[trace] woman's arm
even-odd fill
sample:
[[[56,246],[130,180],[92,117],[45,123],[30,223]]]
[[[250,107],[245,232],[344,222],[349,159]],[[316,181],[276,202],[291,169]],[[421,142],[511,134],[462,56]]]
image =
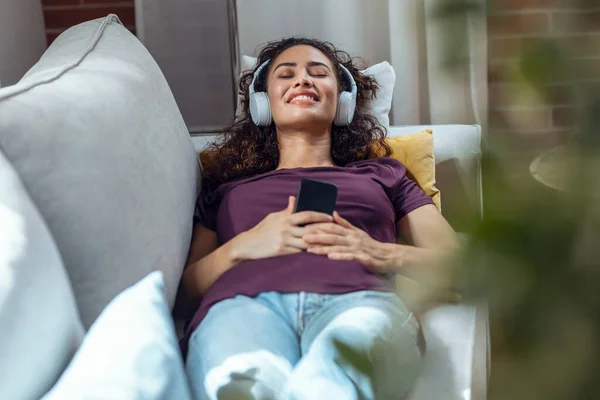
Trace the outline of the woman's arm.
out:
[[[458,255],[461,244],[460,240],[452,228],[434,205],[425,205],[412,211],[399,220],[397,224],[398,235],[409,245],[397,244],[394,253],[394,271],[411,277],[417,280],[448,286],[453,286],[455,272],[448,269],[440,269],[444,267],[451,266]]]
[[[196,308],[198,300],[201,296],[216,280],[222,273],[235,265],[235,261],[232,257],[229,251],[229,245],[218,247],[217,236],[215,232],[199,224],[195,224],[192,236],[191,245],[177,295],[174,309],[174,313],[177,317],[186,318],[190,317]]]
[[[456,249],[461,247],[461,242],[453,229],[434,205],[428,204],[415,209],[407,214],[397,222],[397,233],[407,244],[418,247],[433,249]]]
[[[182,282],[184,290],[188,297],[193,299],[201,297],[224,272],[233,267],[242,260],[237,260],[232,251],[231,241],[221,246],[218,246],[216,233],[199,224],[194,230],[191,248],[182,278]]]

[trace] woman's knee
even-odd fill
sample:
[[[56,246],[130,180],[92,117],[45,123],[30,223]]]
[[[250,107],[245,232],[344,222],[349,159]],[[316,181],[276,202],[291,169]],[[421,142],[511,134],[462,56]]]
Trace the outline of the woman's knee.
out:
[[[187,372],[193,389],[198,399],[270,399],[284,385],[300,355],[296,335],[277,314],[250,299],[236,298],[216,305],[191,336],[187,360]]]
[[[204,399],[273,399],[279,395],[290,376],[293,368],[292,364],[285,358],[264,350],[255,351],[231,355],[222,361],[207,368],[198,369],[188,363],[188,372],[195,392],[200,393],[197,397]]]
[[[416,340],[418,324],[412,315],[402,311],[374,305],[361,305],[341,312],[331,319],[324,321],[317,334],[310,340],[310,344],[306,343],[304,360],[306,371],[313,370],[316,364],[326,371],[336,372],[339,368],[353,382],[352,386],[361,394],[362,398],[385,398],[390,393],[400,394],[409,391],[421,370],[421,354]]]

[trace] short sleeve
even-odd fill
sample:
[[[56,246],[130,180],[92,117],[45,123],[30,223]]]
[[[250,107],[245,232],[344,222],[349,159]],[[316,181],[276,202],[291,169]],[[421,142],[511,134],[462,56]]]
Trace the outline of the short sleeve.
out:
[[[412,180],[407,177],[406,168],[399,162],[390,165],[396,177],[392,192],[392,196],[391,200],[393,204],[396,215],[396,221],[400,220],[404,216],[414,210],[422,206],[429,204],[435,204],[431,198]]]
[[[196,202],[195,210],[194,215],[194,224],[201,223],[205,227],[213,231],[216,231],[216,223],[218,207],[214,201],[210,202],[201,194],[198,198]]]

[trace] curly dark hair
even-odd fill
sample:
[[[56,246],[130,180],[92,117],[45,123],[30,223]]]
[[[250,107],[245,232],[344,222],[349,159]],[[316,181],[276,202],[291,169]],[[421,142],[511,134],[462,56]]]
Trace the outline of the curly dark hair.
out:
[[[340,90],[350,90],[339,65],[344,65],[351,73],[357,85],[357,102],[355,114],[350,125],[342,127],[333,125],[331,132],[331,157],[336,166],[344,166],[351,162],[367,159],[376,156],[389,156],[391,149],[385,142],[386,129],[371,115],[364,112],[367,101],[376,97],[378,86],[374,78],[361,74],[354,61],[347,52],[336,49],[332,43],[303,37],[293,37],[267,43],[260,52],[256,66],[253,70],[244,72],[239,81],[239,93],[241,97],[242,114],[236,118],[232,124],[225,129],[216,142],[210,144],[201,156],[205,170],[203,176],[203,193],[208,194],[225,182],[274,170],[279,165],[279,152],[275,124],[265,127],[256,126],[252,121],[249,111],[249,89],[255,70],[267,60],[273,60],[286,49],[298,45],[309,45],[319,50],[330,59],[335,68]],[[255,86],[257,92],[266,90],[266,73],[261,72]],[[268,66],[263,71],[269,70]]]

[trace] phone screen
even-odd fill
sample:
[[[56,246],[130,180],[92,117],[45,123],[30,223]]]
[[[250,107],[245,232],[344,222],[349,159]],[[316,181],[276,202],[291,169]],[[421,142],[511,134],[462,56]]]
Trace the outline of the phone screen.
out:
[[[316,180],[306,179],[302,179],[298,191],[296,202],[295,212],[306,211],[316,211],[332,215],[335,208],[337,193],[337,186],[331,183]]]

